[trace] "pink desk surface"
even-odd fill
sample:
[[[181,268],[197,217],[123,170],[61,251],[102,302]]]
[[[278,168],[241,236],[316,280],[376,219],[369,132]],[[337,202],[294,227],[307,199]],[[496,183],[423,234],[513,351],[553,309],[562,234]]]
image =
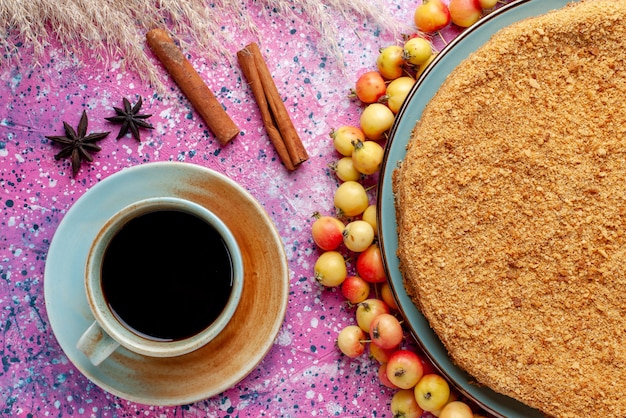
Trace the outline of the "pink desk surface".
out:
[[[257,22],[259,35],[233,32],[233,44],[227,46],[233,61],[212,62],[188,50],[189,58],[241,130],[241,135],[222,148],[164,70],[159,67],[168,94],[160,94],[136,73],[120,69],[118,56],[105,62],[87,54],[82,66],[53,47],[40,65],[33,65],[24,46],[22,62],[6,64],[0,70],[0,349],[0,416],[57,416],[117,417],[154,416],[357,416],[390,417],[389,404],[394,391],[381,386],[376,374],[378,365],[366,356],[349,360],[334,347],[337,332],[354,321],[354,309],[347,307],[338,291],[321,288],[313,278],[313,265],[319,253],[309,234],[313,212],[333,213],[333,195],[338,183],[328,164],[338,159],[328,135],[331,130],[345,124],[357,124],[362,106],[347,95],[360,73],[374,68],[379,48],[397,42],[390,34],[359,18],[337,19],[346,66],[342,68],[320,45],[319,35],[301,22],[283,19],[271,13]],[[220,395],[187,406],[157,407],[133,403],[107,393],[84,377],[64,354],[51,330],[43,297],[44,273],[47,251],[57,227],[71,206],[93,185],[124,168],[156,161],[182,161],[214,169],[241,184],[265,207],[282,237],[290,269],[290,295],[285,320],[269,354],[243,381]],[[279,160],[263,128],[258,108],[236,61],[235,52],[254,40],[259,44],[295,126],[311,158],[294,172],[287,172]],[[63,135],[63,120],[75,127],[84,108],[89,115],[89,132],[111,131],[111,135],[99,143],[104,149],[73,178],[68,160],[55,161],[53,157],[60,149],[44,136]],[[123,96],[135,102],[140,95],[144,101],[143,113],[150,113],[154,131],[142,130],[140,143],[129,136],[115,140],[119,127],[103,119],[113,114],[112,106],[121,107]],[[388,7],[398,19],[411,25],[416,1],[392,0]],[[449,40],[459,32],[452,28],[442,34]],[[253,12],[263,7],[254,2]]]

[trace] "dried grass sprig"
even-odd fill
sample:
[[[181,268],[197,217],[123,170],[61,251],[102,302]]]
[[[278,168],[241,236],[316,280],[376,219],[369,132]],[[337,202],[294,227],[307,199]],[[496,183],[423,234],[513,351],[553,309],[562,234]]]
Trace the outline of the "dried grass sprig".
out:
[[[273,18],[296,19],[320,34],[319,38],[324,50],[343,61],[338,41],[339,37],[337,19],[341,18],[351,22],[359,17],[397,35],[406,28],[399,24],[387,10],[382,0],[269,0],[244,2],[238,0],[0,0],[0,53],[0,64],[18,60],[23,47],[32,47],[36,63],[44,56],[51,39],[55,37],[63,49],[63,53],[74,56],[79,62],[83,62],[86,50],[105,61],[113,57],[122,57],[127,68],[134,70],[144,79],[156,86],[160,85],[158,71],[146,54],[145,33],[154,27],[162,27],[171,31],[184,49],[195,47],[198,53],[207,54],[211,61],[225,55],[227,45],[232,45],[232,38],[221,26],[224,19],[244,31],[257,32],[258,28],[248,6],[257,5],[264,9],[266,14],[274,10]]]

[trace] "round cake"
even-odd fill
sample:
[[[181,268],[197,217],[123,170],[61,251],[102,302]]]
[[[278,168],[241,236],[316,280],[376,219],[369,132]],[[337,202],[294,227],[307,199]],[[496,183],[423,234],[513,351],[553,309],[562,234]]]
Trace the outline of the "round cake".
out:
[[[398,256],[406,290],[449,352],[450,358],[480,383],[555,417],[626,417],[626,0],[586,0],[536,18],[527,19],[502,30],[455,69],[426,107],[409,140],[406,156],[394,173],[393,184],[398,223]]]

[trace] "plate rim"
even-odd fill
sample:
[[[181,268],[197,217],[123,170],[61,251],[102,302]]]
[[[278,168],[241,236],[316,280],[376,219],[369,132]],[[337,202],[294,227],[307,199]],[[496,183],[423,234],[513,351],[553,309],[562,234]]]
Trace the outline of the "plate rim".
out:
[[[112,174],[89,189],[72,204],[57,227],[51,241],[46,257],[43,280],[44,284],[44,302],[52,333],[63,351],[73,365],[89,380],[106,391],[121,398],[138,403],[157,406],[169,406],[189,404],[210,398],[230,389],[250,374],[266,356],[271,349],[285,319],[289,296],[290,272],[283,242],[274,223],[266,210],[246,189],[225,175],[210,168],[186,162],[161,161],[147,163],[125,168]],[[86,359],[78,358],[74,348],[75,342],[62,331],[64,317],[79,315],[92,315],[88,306],[79,306],[86,304],[86,300],[77,302],[73,313],[69,307],[60,307],[60,302],[51,299],[60,291],[52,289],[61,280],[53,278],[60,274],[54,271],[61,262],[57,260],[66,248],[60,249],[68,238],[69,225],[72,221],[86,223],[77,212],[87,207],[113,184],[136,174],[140,174],[139,184],[124,187],[132,189],[140,187],[142,182],[149,181],[156,194],[181,197],[181,185],[173,186],[161,185],[158,179],[153,177],[145,181],[145,175],[154,170],[173,170],[178,172],[176,177],[196,176],[193,180],[202,177],[210,181],[219,181],[225,184],[230,191],[237,193],[250,205],[250,211],[255,213],[258,217],[254,222],[262,222],[269,234],[263,238],[267,245],[274,245],[273,251],[281,258],[277,260],[272,257],[272,281],[277,283],[274,290],[280,301],[277,312],[271,325],[257,333],[259,337],[254,344],[256,350],[252,353],[247,353],[249,361],[244,366],[234,369],[226,380],[213,385],[209,383],[204,389],[188,394],[175,396],[158,394],[154,396],[133,394],[120,388],[96,374],[92,372],[94,366],[90,365]],[[258,280],[258,272],[254,271],[244,274],[248,280]],[[95,222],[96,226],[102,223],[111,215],[100,215]],[[119,198],[118,206],[124,206],[130,197]],[[131,202],[145,198],[139,196],[130,198]],[[129,352],[129,356],[136,358],[145,357]],[[77,255],[78,260],[86,256],[86,250],[84,255]],[[249,260],[255,259],[255,255],[248,255]],[[192,185],[197,187],[197,181]]]
[[[444,47],[417,80],[400,109],[390,131],[380,172],[377,190],[377,216],[379,220],[378,231],[382,259],[394,297],[414,339],[422,351],[439,371],[446,377],[461,394],[477,404],[486,411],[499,418],[539,418],[545,416],[541,412],[512,398],[475,383],[475,379],[458,367],[447,357],[444,361],[432,353],[433,349],[432,344],[424,341],[420,334],[425,331],[431,334],[429,338],[435,338],[439,351],[447,351],[429,326],[427,321],[414,305],[404,290],[401,274],[397,265],[397,221],[392,186],[393,171],[404,157],[410,133],[425,107],[449,73],[470,54],[482,46],[487,39],[477,45],[472,45],[472,37],[490,37],[501,29],[529,17],[540,15],[565,6],[575,0],[562,0],[547,2],[540,0],[516,0],[497,9],[460,34]],[[419,93],[428,88],[428,83],[433,78],[439,83],[429,97],[425,98],[420,97]],[[437,76],[436,73],[446,60],[455,59],[458,63],[445,71],[445,76]],[[405,122],[412,112],[416,118],[411,122]],[[467,47],[463,52],[457,52],[463,47]],[[461,56],[449,58],[454,54]],[[422,106],[417,110],[412,108]]]

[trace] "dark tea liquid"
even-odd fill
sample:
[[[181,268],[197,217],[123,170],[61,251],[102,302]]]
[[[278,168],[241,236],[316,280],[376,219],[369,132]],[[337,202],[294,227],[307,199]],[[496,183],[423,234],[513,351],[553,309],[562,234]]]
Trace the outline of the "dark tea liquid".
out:
[[[194,215],[175,210],[163,210],[144,214],[129,221],[113,238],[106,250],[102,267],[102,289],[109,306],[120,321],[137,334],[154,340],[175,341],[195,335],[209,326],[223,310],[231,293],[232,285],[232,266],[230,254],[220,234],[210,225]]]

